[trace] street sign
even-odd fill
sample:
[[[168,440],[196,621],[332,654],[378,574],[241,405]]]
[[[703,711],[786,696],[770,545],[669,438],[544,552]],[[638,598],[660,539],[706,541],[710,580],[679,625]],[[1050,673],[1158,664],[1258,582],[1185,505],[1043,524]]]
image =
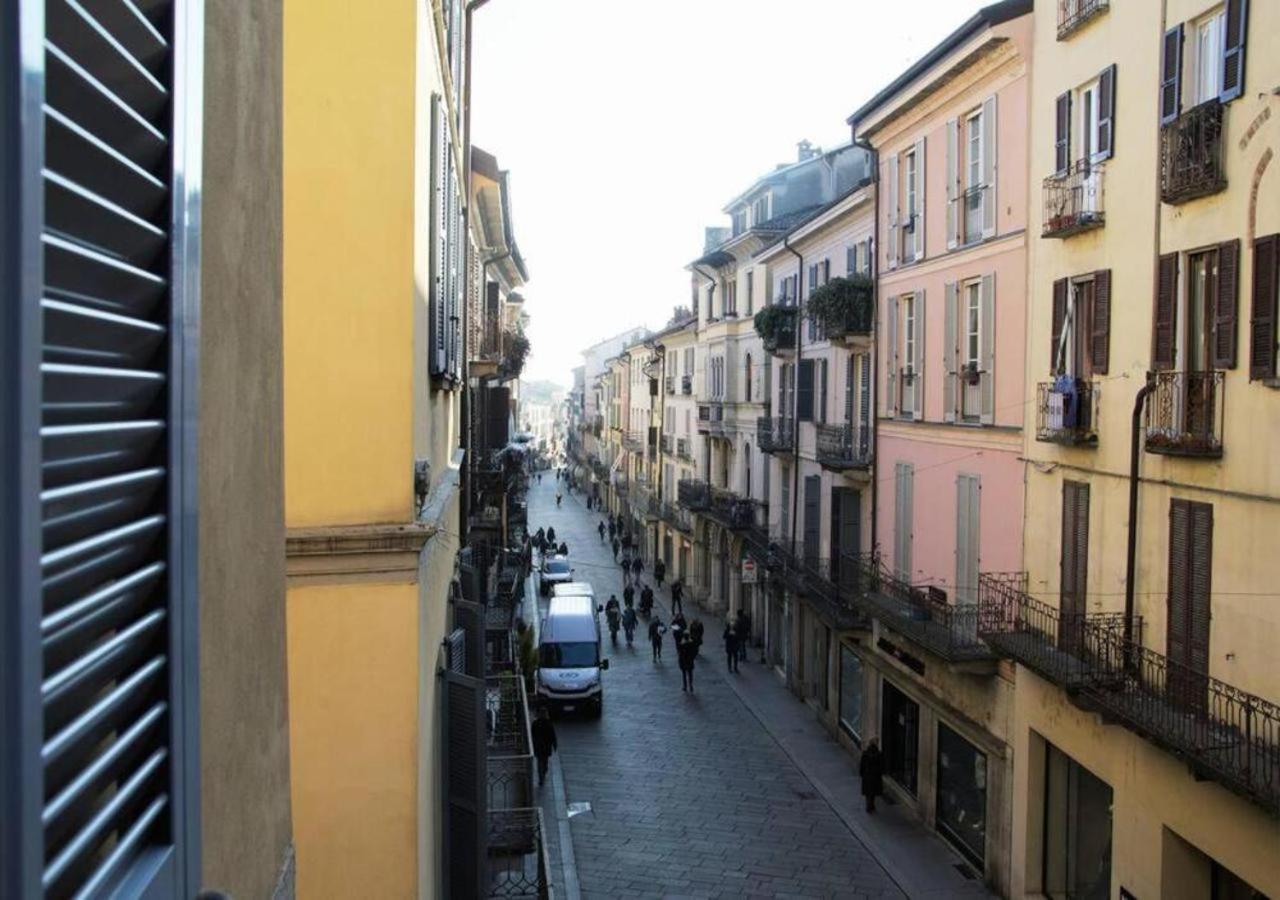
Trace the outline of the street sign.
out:
[[[742,571],[741,580],[743,584],[753,584],[757,583],[757,567],[754,559],[749,558],[742,560]]]

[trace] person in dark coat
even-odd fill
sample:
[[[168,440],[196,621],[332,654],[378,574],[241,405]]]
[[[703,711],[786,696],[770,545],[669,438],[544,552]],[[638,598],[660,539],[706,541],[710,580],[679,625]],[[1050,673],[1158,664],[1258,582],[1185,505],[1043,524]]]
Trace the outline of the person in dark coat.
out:
[[[537,762],[539,785],[544,784],[550,756],[557,748],[557,740],[555,730],[550,718],[548,709],[544,706],[539,708],[538,715],[531,727],[531,734],[534,752]]]
[[[654,662],[660,661],[662,656],[662,650],[663,636],[667,629],[658,616],[654,616],[649,626],[649,636],[651,643]]]
[[[682,599],[683,595],[683,583],[678,579],[671,584],[671,607],[673,614],[682,613],[683,609]]]
[[[704,626],[700,619],[695,618],[689,626],[689,636],[694,644],[694,650],[695,656],[699,654],[703,642],[704,634]]]
[[[611,544],[612,548],[613,554],[615,561],[617,560],[620,544],[616,537],[614,537]]]
[[[608,521],[607,528],[610,540],[613,542],[617,535],[617,528],[611,516]],[[615,554],[616,556],[616,549]]]
[[[745,610],[740,608],[736,616],[734,624],[738,642],[738,661],[746,661],[747,649],[750,642],[751,628],[751,620],[749,615]],[[735,666],[734,671],[738,671]]]
[[[651,608],[654,600],[654,593],[651,587],[644,585],[640,595],[642,608]]]
[[[635,592],[633,586],[630,584],[626,584],[623,591],[624,602],[629,607],[633,605]]]
[[[604,540],[605,530],[605,526],[602,520],[598,525],[598,533],[600,537],[601,542],[605,541]]]
[[[697,650],[694,641],[690,638],[686,638],[678,643],[677,649],[679,665],[682,676],[682,690],[690,693],[694,692],[693,679]]]
[[[724,646],[726,654],[728,672],[738,672],[738,637],[735,625],[727,623],[724,629],[723,636]]]
[[[568,556],[568,551],[567,542],[561,542],[558,551],[560,555],[564,556]]]
[[[859,765],[859,772],[861,780],[861,790],[866,802],[866,809],[868,813],[875,813],[875,800],[883,791],[883,757],[876,740],[871,739],[863,751]]]
[[[660,590],[662,586],[666,571],[666,564],[660,557],[654,562],[653,573],[656,582]]]
[[[553,526],[548,528],[546,535],[547,540],[550,544],[554,546],[556,533]]]

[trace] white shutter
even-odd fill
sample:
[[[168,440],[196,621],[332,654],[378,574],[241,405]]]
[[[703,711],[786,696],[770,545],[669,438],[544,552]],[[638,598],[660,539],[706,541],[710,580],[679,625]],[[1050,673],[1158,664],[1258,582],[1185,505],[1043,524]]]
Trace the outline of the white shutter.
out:
[[[969,474],[959,474],[956,481],[956,570],[955,603],[960,606],[977,604],[978,571],[979,567],[979,519],[980,485],[978,476]]]
[[[447,313],[450,206],[448,200],[451,151],[449,147],[445,106],[439,94],[433,94],[431,98],[433,179],[432,194],[432,227],[435,232],[431,239],[432,257],[430,263],[430,317],[431,321],[430,372],[433,376],[443,375],[448,369],[447,348]]]
[[[896,153],[890,155],[887,160],[887,195],[888,229],[889,235],[887,251],[887,265],[890,270],[896,269],[901,245],[898,202],[899,194],[899,159]]]
[[[956,282],[947,282],[945,286],[944,335],[943,355],[944,375],[943,422],[955,422],[958,395],[957,376],[957,340],[958,286]]]
[[[925,290],[920,290],[915,295],[914,302],[915,332],[916,338],[914,366],[916,373],[913,383],[914,401],[914,420],[921,421],[925,419],[924,400],[924,392],[927,351],[926,336],[926,313]]]
[[[994,386],[995,336],[994,290],[995,274],[990,274],[983,277],[981,282],[980,339],[980,385],[981,423],[986,424],[993,424],[995,407]]]
[[[996,191],[997,169],[997,109],[996,96],[992,95],[984,101],[982,112],[982,173],[984,189],[982,195],[982,225],[984,238],[993,237],[996,233],[997,220]]]
[[[958,245],[959,219],[961,205],[959,183],[959,160],[958,143],[959,139],[957,119],[953,118],[946,122],[946,154],[945,169],[946,191],[946,231],[947,249],[953,249]]]
[[[895,464],[895,479],[894,564],[895,574],[901,579],[909,582],[912,577],[913,488],[913,467],[911,463],[899,462]]]
[[[914,232],[915,260],[922,260],[925,255],[925,211],[926,207],[925,188],[927,179],[926,158],[926,139],[922,136],[915,144],[916,178],[916,200],[915,207],[912,212],[914,216]]]
[[[898,317],[899,301],[897,296],[887,298],[886,304],[886,378],[887,388],[885,398],[885,415],[896,416],[899,410],[898,383],[899,360],[898,355]]]

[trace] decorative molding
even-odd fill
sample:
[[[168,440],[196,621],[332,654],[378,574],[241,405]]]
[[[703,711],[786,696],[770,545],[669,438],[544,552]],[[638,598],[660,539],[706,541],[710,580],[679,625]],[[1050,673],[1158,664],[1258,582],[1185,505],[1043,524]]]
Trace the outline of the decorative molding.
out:
[[[389,583],[413,583],[417,581],[420,553],[428,541],[440,531],[437,525],[418,522],[345,525],[287,529],[286,538],[286,570],[288,586],[368,582]]]

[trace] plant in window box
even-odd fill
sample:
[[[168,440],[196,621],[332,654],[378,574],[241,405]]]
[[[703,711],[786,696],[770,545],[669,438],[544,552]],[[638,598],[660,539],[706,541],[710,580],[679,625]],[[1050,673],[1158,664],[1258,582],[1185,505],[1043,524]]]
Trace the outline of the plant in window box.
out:
[[[767,350],[776,350],[780,344],[790,343],[794,338],[794,308],[777,305],[771,305],[754,314],[753,323],[756,331],[761,337]]]
[[[521,374],[531,346],[529,341],[522,331],[506,331],[503,336],[504,356],[501,368],[503,377],[516,378]]]
[[[846,334],[870,334],[874,312],[875,281],[862,273],[847,276],[834,278],[811,292],[806,304],[806,314],[817,323],[822,332],[829,336],[838,336]]]

